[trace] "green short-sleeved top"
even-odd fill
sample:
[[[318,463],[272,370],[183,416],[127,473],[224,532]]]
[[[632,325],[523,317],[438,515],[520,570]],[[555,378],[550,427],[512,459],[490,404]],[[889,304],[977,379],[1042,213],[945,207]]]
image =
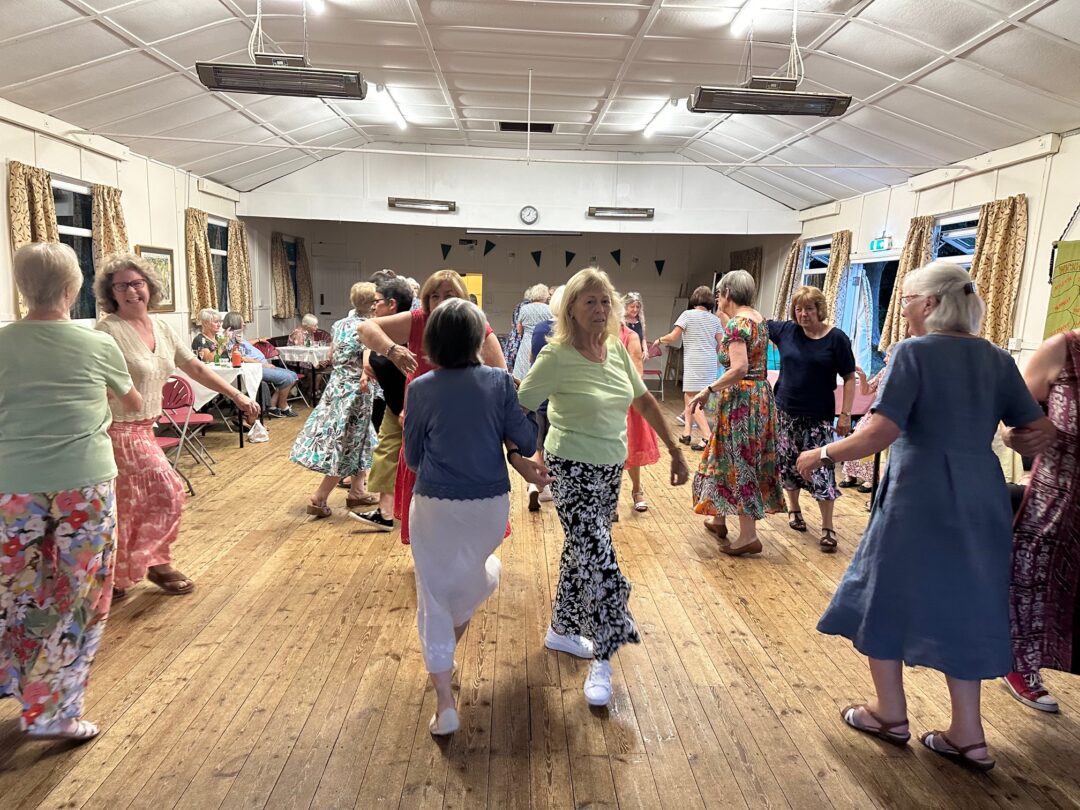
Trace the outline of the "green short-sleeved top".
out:
[[[0,328],[0,493],[42,493],[81,488],[111,480],[117,473],[110,439],[106,432],[112,420],[105,389],[121,397],[134,386],[121,353],[112,337],[68,321],[34,321],[20,321]]]
[[[518,391],[519,404],[534,411],[545,399],[549,400],[548,415],[550,424],[544,448],[556,456],[570,460],[595,464],[622,464],[627,456],[626,431],[628,410],[632,401],[646,392],[644,382],[635,369],[627,351],[620,341],[612,337],[607,340],[607,358],[602,362],[592,362],[571,346],[550,343],[542,349]]]

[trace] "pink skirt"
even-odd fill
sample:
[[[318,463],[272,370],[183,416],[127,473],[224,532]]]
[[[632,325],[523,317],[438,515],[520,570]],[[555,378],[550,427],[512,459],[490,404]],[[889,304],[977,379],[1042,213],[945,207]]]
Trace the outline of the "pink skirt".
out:
[[[627,425],[627,442],[628,454],[624,466],[628,468],[647,466],[657,463],[660,458],[656,433],[643,417],[632,407],[628,410]]]
[[[111,438],[118,472],[116,481],[117,517],[117,539],[114,586],[119,589],[129,588],[144,578],[149,567],[171,563],[171,546],[178,536],[185,495],[183,482],[155,441],[152,421],[142,422],[113,422],[108,431]]]

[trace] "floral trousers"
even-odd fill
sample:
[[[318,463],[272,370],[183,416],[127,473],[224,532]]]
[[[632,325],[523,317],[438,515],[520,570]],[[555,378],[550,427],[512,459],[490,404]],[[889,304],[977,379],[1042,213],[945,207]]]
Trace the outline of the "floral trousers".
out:
[[[116,511],[113,481],[82,488],[52,493],[0,494],[0,636],[0,696],[14,696],[22,702],[21,729],[43,731],[81,715],[89,671],[104,630],[112,597],[112,566],[115,543]]]

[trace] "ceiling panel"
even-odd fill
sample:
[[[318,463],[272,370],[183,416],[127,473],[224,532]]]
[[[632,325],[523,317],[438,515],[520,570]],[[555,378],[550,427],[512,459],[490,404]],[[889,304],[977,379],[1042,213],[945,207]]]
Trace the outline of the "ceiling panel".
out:
[[[83,15],[65,3],[46,3],[39,0],[3,0],[4,24],[0,36],[0,42],[41,31],[51,26],[80,19]]]
[[[127,51],[127,43],[95,22],[89,21],[5,42],[2,48],[4,69],[0,75],[0,91],[8,98],[6,88],[63,70]],[[78,42],[77,59],[72,48]],[[54,108],[61,105],[52,103],[50,98],[48,104]]]
[[[1013,28],[967,54],[966,58],[976,63],[1016,78],[1035,87],[1075,100],[1080,101],[1080,82],[1076,81],[1080,73],[1080,49],[1060,44],[1052,39],[1027,31]]]
[[[877,27],[853,22],[846,25],[833,35],[821,46],[821,50],[878,71],[894,78],[902,78],[931,62],[938,54],[933,50],[893,35]]]
[[[177,30],[190,30],[235,19],[233,15],[219,0],[185,0],[181,4],[171,0],[147,0],[130,6],[120,8],[110,13],[109,18],[143,42],[148,43],[174,36]]]
[[[33,109],[51,113],[98,96],[104,92],[118,90],[168,75],[173,75],[165,65],[139,52],[130,52],[111,59],[67,70],[52,77],[7,90],[0,90],[0,96]],[[70,117],[71,122],[83,125],[83,121]]]
[[[964,2],[926,2],[888,3],[876,2],[869,5],[857,18],[859,22],[872,22],[892,31],[901,33],[943,50],[951,50],[992,27],[1001,21],[999,15]]]

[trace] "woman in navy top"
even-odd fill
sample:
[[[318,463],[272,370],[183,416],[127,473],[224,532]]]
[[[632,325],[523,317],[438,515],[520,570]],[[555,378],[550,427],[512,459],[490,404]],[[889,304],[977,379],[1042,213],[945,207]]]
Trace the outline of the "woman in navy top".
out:
[[[508,518],[510,482],[502,450],[504,442],[513,448],[506,452],[511,464],[531,483],[543,486],[552,481],[545,467],[527,458],[536,452],[536,429],[520,409],[513,380],[506,370],[480,364],[480,349],[485,337],[486,320],[479,307],[464,299],[448,299],[431,313],[424,334],[424,352],[435,368],[410,383],[408,417],[404,423],[404,461],[417,476],[410,507],[411,544],[417,587],[417,623],[425,662],[438,697],[437,710],[428,727],[434,735],[451,734],[460,726],[451,689],[454,649],[475,610],[499,585],[500,563],[493,553],[503,541]]]
[[[832,468],[817,470],[809,480],[801,476],[795,466],[799,453],[827,442],[832,438],[835,409],[836,376],[844,378],[843,405],[834,430],[844,437],[851,431],[851,411],[855,388],[855,362],[849,339],[843,331],[827,324],[828,308],[824,295],[819,288],[803,286],[793,294],[790,321],[766,321],[769,338],[778,348],[782,367],[774,390],[778,420],[777,464],[787,503],[790,527],[801,532],[808,530],[799,506],[800,489],[808,490],[819,505],[822,530],[820,545],[822,551],[833,553],[837,546],[833,520],[834,500],[840,496]]]

